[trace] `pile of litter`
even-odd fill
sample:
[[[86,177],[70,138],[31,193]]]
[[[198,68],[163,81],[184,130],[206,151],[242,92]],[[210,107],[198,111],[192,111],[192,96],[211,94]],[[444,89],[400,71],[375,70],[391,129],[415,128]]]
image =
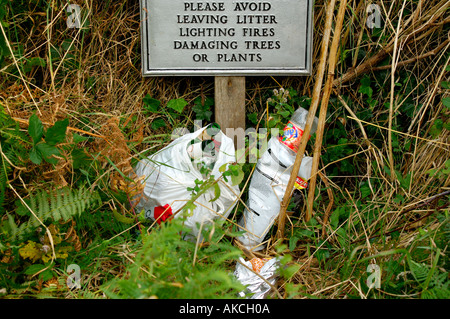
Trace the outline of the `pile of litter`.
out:
[[[184,234],[186,238],[196,238],[201,235],[197,226],[210,223],[221,218],[225,220],[237,203],[240,191],[238,185],[232,185],[231,180],[221,178],[226,166],[236,162],[234,142],[221,131],[217,124],[212,124],[177,138],[168,145],[147,159],[140,161],[135,168],[135,174],[145,182],[143,194],[135,204],[136,211],[144,211],[147,219],[160,223],[170,218],[181,216],[180,212],[193,195],[192,190],[205,181],[213,177],[217,184],[196,195],[195,204],[186,218],[186,226],[191,230],[190,234]],[[299,143],[302,136],[308,112],[300,107],[293,115],[280,137],[272,137],[269,141],[267,149],[258,161],[250,182],[246,207],[238,224],[246,232],[238,238],[239,244],[249,251],[254,252],[264,248],[263,241],[278,215],[280,207],[291,173]],[[257,299],[265,298],[275,284],[280,263],[277,258],[268,259],[255,257],[246,262],[242,257],[237,263],[234,275],[246,288],[239,296]],[[298,190],[306,188],[311,175],[312,158],[305,156],[302,161],[295,186]],[[316,131],[318,119],[316,117],[310,134]]]

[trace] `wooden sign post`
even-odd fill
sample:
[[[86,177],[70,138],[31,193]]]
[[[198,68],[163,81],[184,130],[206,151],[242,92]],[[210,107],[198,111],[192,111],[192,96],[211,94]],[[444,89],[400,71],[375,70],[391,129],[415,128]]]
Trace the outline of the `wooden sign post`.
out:
[[[245,129],[245,77],[231,76],[215,76],[215,122],[219,124],[225,134],[232,137],[233,132],[227,132],[227,128],[231,128],[235,129],[240,128]]]

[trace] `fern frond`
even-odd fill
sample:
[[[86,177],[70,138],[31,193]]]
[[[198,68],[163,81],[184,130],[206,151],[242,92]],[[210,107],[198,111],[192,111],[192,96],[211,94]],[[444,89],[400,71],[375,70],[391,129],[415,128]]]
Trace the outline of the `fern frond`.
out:
[[[50,207],[57,207],[58,205],[58,204],[57,200],[58,196],[50,196],[50,200],[49,198],[50,203]],[[55,220],[61,220],[62,218],[62,213],[61,215],[60,211],[57,210],[53,212],[53,216]]]
[[[412,273],[414,277],[418,283],[424,283],[427,278],[430,270],[428,266],[422,263],[418,263],[413,260],[411,260],[410,263],[410,268]]]
[[[17,122],[10,117],[5,111],[3,107],[0,104],[0,148],[1,152],[0,161],[0,214],[3,214],[5,210],[4,207],[6,188],[8,181],[8,176],[11,169],[11,162],[14,165],[21,165],[23,161],[20,159],[22,154],[26,152],[25,144],[29,143],[29,139],[20,129]]]
[[[28,206],[33,212],[28,221],[23,223],[19,226],[16,225],[13,218],[8,215],[8,230],[9,235],[12,240],[21,239],[27,234],[39,226],[41,222],[44,223],[49,220],[58,221],[62,220],[67,221],[75,216],[79,216],[93,205],[100,202],[100,198],[97,192],[92,192],[82,186],[80,189],[74,190],[67,188],[60,189],[48,192],[42,189],[36,193],[29,196],[28,201]]]
[[[7,214],[8,219],[8,223],[9,231],[13,237],[16,237],[19,231],[19,229],[15,222],[13,217],[11,215]]]
[[[13,119],[12,119],[10,115],[5,112],[4,108],[0,104],[0,137],[4,142],[12,145],[17,147],[17,144],[25,144],[29,143],[29,139],[26,134],[21,131],[17,122]]]
[[[10,170],[10,166],[8,162],[2,158],[4,157],[0,155],[0,216],[3,214],[4,210],[3,206],[5,198],[6,188],[8,181],[8,175]]]

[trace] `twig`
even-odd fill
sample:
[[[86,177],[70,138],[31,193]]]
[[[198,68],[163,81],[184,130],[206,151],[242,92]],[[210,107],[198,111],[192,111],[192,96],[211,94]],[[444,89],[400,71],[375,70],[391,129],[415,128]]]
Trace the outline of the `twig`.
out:
[[[192,265],[194,268],[197,256],[198,246],[199,248],[200,240],[202,239],[202,235],[201,234],[204,222],[202,219],[202,221],[200,225],[200,227],[198,231],[197,239],[195,247],[193,259]]]
[[[424,54],[405,60],[401,62],[397,63],[397,67],[406,65],[407,64],[419,61],[419,60],[432,56],[436,55],[439,52],[450,42],[450,39],[448,39],[445,41],[440,45],[434,49]],[[392,68],[392,65],[384,65],[386,66],[381,66],[373,68],[372,67],[372,71],[377,71],[384,70]]]
[[[376,54],[355,68],[351,68],[343,75],[339,79],[334,80],[333,85],[334,87],[338,87],[343,84],[352,80],[373,69],[376,65],[382,61],[390,54],[394,51],[394,41],[392,40],[383,48]],[[417,40],[427,35],[429,27],[435,27],[436,25],[434,22],[441,16],[435,12],[425,23],[421,20],[417,20],[408,30],[404,30],[402,34],[401,43],[406,44],[413,40]],[[441,12],[445,12],[446,8],[449,4],[448,0],[447,3],[438,9],[443,11]],[[412,36],[419,33],[422,35],[416,37]],[[444,23],[448,21],[445,19]]]
[[[419,221],[428,217],[437,211],[438,211],[449,206],[449,202],[446,203],[446,204],[419,218],[418,219],[388,231],[378,235],[371,236],[369,239],[378,238],[376,237],[384,236],[403,229]],[[424,206],[428,205],[438,198],[443,196],[450,195],[450,190],[448,190],[433,196],[421,203],[418,203],[404,211],[400,211],[400,215],[403,215],[409,212]],[[350,244],[353,244],[359,241],[364,240],[362,239],[358,239],[354,241]],[[374,232],[376,232],[381,228],[379,228]]]
[[[400,212],[401,214],[405,214],[411,211],[416,209],[427,205],[434,201],[436,199],[443,196],[450,195],[450,190],[448,190],[433,196],[427,199],[421,203],[416,204],[412,207]]]
[[[318,173],[321,179],[325,184],[327,188],[327,192],[329,197],[329,203],[324,214],[323,219],[322,238],[325,239],[327,235],[326,228],[330,214],[332,208],[334,203],[334,196],[330,186],[325,175],[319,172]]]
[[[320,158],[325,125],[327,113],[328,104],[332,89],[332,85],[337,61],[337,53],[341,37],[341,32],[345,15],[347,0],[341,0],[334,35],[330,51],[328,65],[328,77],[324,89],[320,111],[317,131],[312,165],[311,178],[309,182],[309,188],[307,200],[306,223],[311,219],[313,207],[316,184],[316,176],[315,172],[317,172]]]

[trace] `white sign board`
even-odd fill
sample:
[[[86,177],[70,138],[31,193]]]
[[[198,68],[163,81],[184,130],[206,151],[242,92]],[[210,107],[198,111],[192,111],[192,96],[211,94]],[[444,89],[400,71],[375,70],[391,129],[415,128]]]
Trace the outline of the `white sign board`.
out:
[[[141,36],[142,68],[143,76],[186,75],[234,76],[257,75],[307,75],[311,74],[312,44],[312,0],[237,1],[233,0],[209,1],[160,0],[141,0]]]

